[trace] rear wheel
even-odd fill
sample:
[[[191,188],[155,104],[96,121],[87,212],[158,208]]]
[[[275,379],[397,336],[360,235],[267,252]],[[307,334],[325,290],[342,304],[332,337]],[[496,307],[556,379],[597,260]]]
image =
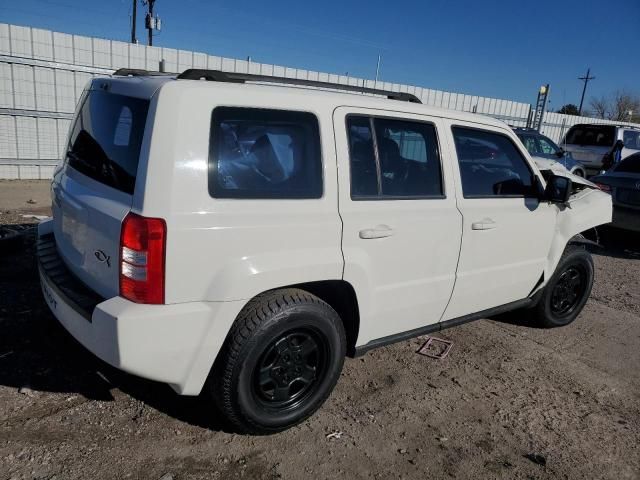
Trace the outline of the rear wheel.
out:
[[[264,434],[281,431],[305,420],[319,408],[331,392],[340,375],[346,351],[345,333],[340,317],[330,306],[316,296],[300,289],[285,289],[266,293],[255,298],[245,307],[234,324],[214,366],[208,387],[209,392],[220,409],[236,430],[247,433]]]
[[[592,256],[583,246],[569,245],[565,251],[553,275],[545,288],[541,298],[535,308],[535,315],[540,324],[546,327],[555,327],[567,325],[573,321],[579,315],[587,301],[591,291],[594,279],[594,270]]]

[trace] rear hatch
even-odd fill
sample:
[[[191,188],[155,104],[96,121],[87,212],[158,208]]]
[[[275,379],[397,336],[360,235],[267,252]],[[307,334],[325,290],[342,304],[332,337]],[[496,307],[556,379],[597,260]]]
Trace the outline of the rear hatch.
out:
[[[55,174],[52,184],[52,197],[55,239],[60,256],[71,271],[90,288],[105,298],[110,298],[119,294],[119,249],[121,225],[124,218],[131,208],[150,99],[116,93],[123,88],[112,88],[109,79],[99,80],[94,80],[91,87],[81,100],[81,105],[72,124],[63,165]]]
[[[603,158],[612,148],[615,142],[616,127],[609,125],[574,125],[567,133],[563,147],[566,151],[571,152],[573,158],[588,167],[595,169],[600,169],[603,164]]]

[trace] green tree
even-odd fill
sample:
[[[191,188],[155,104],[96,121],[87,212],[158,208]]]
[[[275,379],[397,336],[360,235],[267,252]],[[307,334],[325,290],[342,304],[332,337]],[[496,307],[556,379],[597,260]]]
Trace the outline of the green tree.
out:
[[[578,115],[578,108],[576,105],[572,104],[566,104],[559,109],[557,113],[565,114],[570,115]]]

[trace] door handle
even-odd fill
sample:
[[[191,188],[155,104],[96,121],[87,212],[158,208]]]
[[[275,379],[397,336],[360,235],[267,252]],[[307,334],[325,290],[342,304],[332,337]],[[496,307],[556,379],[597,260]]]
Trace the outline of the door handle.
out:
[[[385,225],[379,225],[375,227],[370,229],[364,229],[359,232],[359,237],[362,239],[376,239],[388,237],[392,236],[394,233],[393,229]]]
[[[493,219],[486,218],[481,221],[472,223],[472,230],[488,230],[493,229],[497,227],[497,223],[492,220]]]

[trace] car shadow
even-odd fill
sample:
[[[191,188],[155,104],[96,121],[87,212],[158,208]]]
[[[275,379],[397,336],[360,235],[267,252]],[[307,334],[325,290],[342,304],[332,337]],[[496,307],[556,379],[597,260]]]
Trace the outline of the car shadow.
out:
[[[601,247],[595,246],[589,246],[590,252],[595,255],[606,256],[623,259],[631,259],[640,260],[640,232],[629,231],[607,226],[600,227],[594,232],[587,232],[588,238],[599,243]]]
[[[231,431],[213,405],[202,397],[185,397],[178,395],[167,385],[139,378],[118,370],[95,357],[81,345],[58,323],[49,310],[41,294],[35,255],[35,229],[26,229],[20,244],[9,249],[0,251],[0,384],[18,390],[27,388],[31,391],[65,393],[82,396],[90,400],[115,401],[114,394],[117,389],[169,416],[196,426],[219,431]]]

